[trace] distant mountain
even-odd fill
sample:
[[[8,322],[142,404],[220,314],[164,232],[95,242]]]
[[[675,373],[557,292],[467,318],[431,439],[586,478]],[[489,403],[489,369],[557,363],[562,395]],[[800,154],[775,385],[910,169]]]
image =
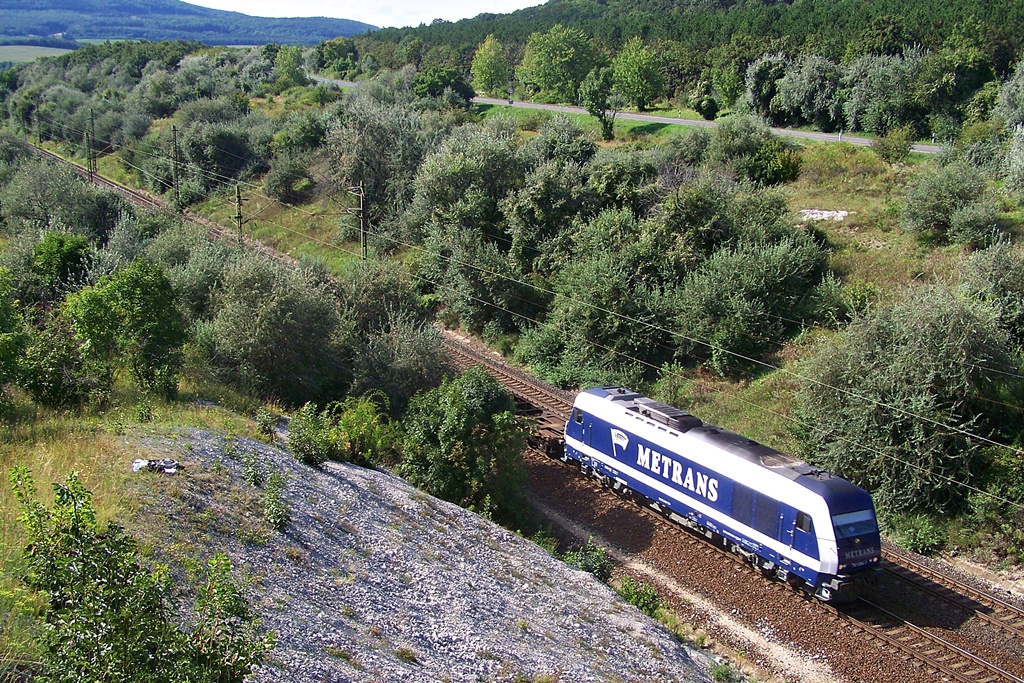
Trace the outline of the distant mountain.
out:
[[[285,44],[313,44],[341,36],[349,36],[375,29],[373,25],[351,20],[320,17],[308,18],[264,18],[200,7],[175,0],[3,0],[0,4],[0,39],[33,36],[45,37],[60,34],[77,39],[102,40],[130,39],[155,41],[170,40],[193,40],[213,45],[278,43]]]

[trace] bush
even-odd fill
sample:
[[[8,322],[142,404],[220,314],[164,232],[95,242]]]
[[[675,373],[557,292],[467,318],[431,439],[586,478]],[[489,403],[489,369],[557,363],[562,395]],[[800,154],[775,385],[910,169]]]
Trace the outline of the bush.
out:
[[[871,144],[871,148],[879,158],[890,164],[902,163],[906,161],[914,142],[913,130],[909,124],[889,130],[883,135],[874,139]]]
[[[444,382],[439,387],[414,398],[405,420],[404,458],[400,470],[403,477],[430,494],[466,507],[493,514],[496,519],[509,523],[520,522],[525,516],[523,493],[525,476],[522,453],[526,445],[526,429],[515,416],[515,401],[483,368],[475,368]]]
[[[345,340],[341,332],[338,305],[329,284],[311,269],[293,269],[270,261],[260,255],[246,255],[237,259],[226,270],[214,300],[214,314],[211,327],[216,361],[222,373],[243,387],[269,399],[277,399],[292,406],[341,394],[348,381],[348,369],[343,357]]]
[[[1018,202],[1024,202],[1024,124],[1019,124],[1012,129],[1012,136],[1006,148],[1003,165],[1003,173],[1006,179],[1005,185],[1007,190],[1016,196]]]
[[[318,467],[336,454],[336,445],[330,432],[330,428],[324,415],[318,412],[316,404],[307,402],[298,410],[289,423],[289,435],[288,446],[297,459],[308,465]]]
[[[638,608],[641,612],[653,617],[661,606],[661,600],[654,587],[627,576],[623,578],[618,592],[626,601]]]
[[[263,487],[267,480],[266,474],[262,466],[256,453],[248,449],[242,456],[242,476],[244,480],[252,486],[259,488]]]
[[[971,484],[979,471],[982,442],[971,435],[1013,440],[1015,436],[1012,408],[1023,390],[1018,361],[990,306],[960,296],[945,285],[907,289],[890,305],[875,308],[833,339],[819,345],[805,363],[801,373],[809,378],[796,393],[799,436],[808,459],[870,490],[879,507],[892,513],[922,511],[939,513],[959,510],[964,505],[963,484]]]
[[[911,551],[925,555],[930,555],[943,549],[946,544],[946,531],[944,525],[931,515],[925,514],[905,514],[896,516],[887,522],[888,532],[896,544]]]
[[[190,626],[176,624],[181,610],[169,597],[177,593],[166,567],[150,571],[138,559],[135,540],[115,524],[99,525],[91,496],[74,472],[61,484],[54,484],[54,505],[48,509],[37,501],[33,481],[26,468],[13,468],[10,476],[28,538],[25,553],[25,584],[44,595],[47,603],[40,640],[46,680],[58,683],[97,683],[109,681],[152,681],[156,683],[185,683],[198,680],[241,683],[263,660],[273,644],[273,636],[258,634],[259,620],[250,609],[232,575],[229,559],[219,554],[209,561],[195,604],[195,623]]]
[[[924,171],[908,184],[902,208],[902,226],[909,232],[927,237],[940,243],[948,241],[968,245],[978,245],[990,242],[998,236],[998,226],[995,219],[997,211],[984,176],[971,167],[957,162],[944,167]]]
[[[104,362],[124,362],[141,389],[172,397],[177,391],[177,377],[182,361],[181,349],[187,338],[183,320],[177,308],[177,298],[169,281],[160,266],[141,258],[113,276],[102,278],[95,287],[86,289],[66,299],[63,312],[74,324],[77,336],[88,343],[89,354]]]
[[[291,204],[297,204],[307,199],[311,194],[313,187],[313,181],[305,161],[298,157],[289,154],[282,157],[276,157],[270,162],[270,167],[263,180],[263,191],[268,197],[282,203]]]
[[[605,548],[596,544],[593,537],[589,537],[585,545],[574,550],[567,551],[562,558],[569,565],[592,574],[603,583],[607,583],[611,577],[612,571],[614,565],[608,556]]]
[[[973,296],[997,308],[999,326],[1006,331],[1018,349],[1024,350],[1024,251],[1014,247],[1007,241],[1000,241],[986,249],[974,252],[959,265],[960,285]]]
[[[273,528],[279,531],[283,530],[290,520],[291,512],[288,504],[283,496],[286,486],[284,478],[279,472],[273,472],[267,479],[263,502],[263,516],[266,523]]]
[[[30,332],[21,365],[19,383],[38,405],[56,409],[70,408],[81,404],[91,397],[102,399],[112,386],[112,372],[108,364],[83,351],[81,342],[77,337],[71,322],[58,316],[48,320],[44,328]]]

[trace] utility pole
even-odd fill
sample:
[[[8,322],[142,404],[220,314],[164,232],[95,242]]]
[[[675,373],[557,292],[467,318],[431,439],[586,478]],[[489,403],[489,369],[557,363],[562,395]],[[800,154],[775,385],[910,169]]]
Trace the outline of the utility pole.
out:
[[[366,261],[368,257],[367,240],[367,233],[364,207],[365,197],[364,186],[361,180],[359,185],[347,188],[349,193],[359,198],[359,208],[347,208],[346,213],[357,213],[359,218],[359,227],[361,254],[361,260]]]
[[[240,187],[237,183],[235,188],[236,208],[236,217],[237,237],[240,245],[244,245],[242,228],[243,224],[242,213],[241,206],[242,208],[242,199],[240,189]]]
[[[94,129],[94,111],[90,108],[90,124],[87,144],[88,166],[90,183],[94,183],[97,170],[96,160],[94,153],[94,138],[95,134]]]
[[[176,125],[172,125],[172,172],[175,207],[180,209],[179,169],[179,156]]]

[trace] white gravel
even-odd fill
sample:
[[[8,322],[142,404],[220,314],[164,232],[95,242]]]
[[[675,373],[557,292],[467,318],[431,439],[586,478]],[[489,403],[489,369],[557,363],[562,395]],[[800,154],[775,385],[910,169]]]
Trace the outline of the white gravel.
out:
[[[206,507],[223,522],[205,535],[212,547],[223,550],[254,579],[249,589],[266,625],[279,638],[268,663],[252,679],[259,681],[705,681],[713,661],[679,644],[663,626],[641,614],[591,575],[570,568],[534,544],[456,506],[425,495],[390,473],[330,462],[320,471],[300,465],[286,451],[238,438],[234,457],[225,456],[223,437],[205,432],[190,431],[135,440],[141,447],[180,459],[185,467],[174,484],[177,495],[163,498],[157,491],[143,515],[161,507],[196,509]],[[285,474],[292,518],[284,532],[266,532],[262,541],[238,530],[260,524],[238,499],[262,495],[242,480],[240,450],[254,451],[265,465]]]
[[[849,211],[841,210],[802,209],[800,212],[803,221],[820,221],[824,220],[837,221],[843,221],[850,213]]]

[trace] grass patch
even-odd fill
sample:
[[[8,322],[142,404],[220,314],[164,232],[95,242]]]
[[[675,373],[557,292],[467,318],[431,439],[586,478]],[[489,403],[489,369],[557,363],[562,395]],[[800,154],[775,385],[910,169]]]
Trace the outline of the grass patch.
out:
[[[44,57],[58,56],[73,51],[69,49],[36,46],[18,45],[5,45],[0,47],[0,62],[11,62],[20,63],[32,61],[39,58]]]
[[[262,195],[258,188],[243,187],[243,233],[248,238],[253,238],[293,258],[314,257],[324,260],[332,271],[339,272],[352,262],[360,258],[358,244],[336,241],[338,226],[346,207],[326,199],[295,207],[284,206]],[[234,190],[230,188],[211,196],[191,209],[195,212],[231,230],[236,228]]]
[[[155,492],[181,498],[180,482],[169,478],[158,478],[132,473],[131,464],[135,458],[156,457],[124,440],[121,435],[141,430],[145,433],[173,433],[175,428],[187,427],[257,437],[255,423],[226,406],[210,402],[246,404],[234,391],[211,382],[198,382],[185,376],[178,401],[168,402],[142,395],[122,381],[116,382],[108,407],[88,405],[76,411],[57,412],[37,407],[18,391],[11,390],[0,421],[0,609],[0,661],[34,661],[37,657],[35,637],[44,602],[20,584],[20,558],[26,539],[21,523],[16,520],[20,512],[6,477],[15,464],[29,467],[37,484],[40,501],[52,505],[52,483],[63,481],[70,472],[77,471],[86,489],[92,492],[99,523],[114,521],[128,525],[133,532],[141,532],[140,550],[149,554],[156,545],[167,548],[172,543],[164,539],[166,526],[154,520],[151,534],[137,518],[147,496]],[[241,524],[227,529],[254,543],[268,536],[265,530]],[[243,494],[233,490],[226,493],[232,509],[244,511],[253,507]],[[186,552],[196,547],[195,539],[177,539],[179,550]],[[219,473],[192,473],[215,484],[225,477]],[[197,525],[218,526],[219,519],[196,517]],[[138,423],[142,411],[146,420]]]
[[[628,141],[643,140],[654,143],[664,140],[676,131],[690,128],[684,124],[676,124],[625,119],[620,116],[615,119],[613,130],[617,141]],[[519,123],[520,127],[526,130],[536,130],[546,120],[561,113],[543,109],[529,109],[522,107],[511,107],[504,105],[481,104],[476,107],[484,120],[499,115],[511,117]],[[594,117],[585,113],[567,113],[561,114],[576,122],[584,132],[598,141],[601,137],[600,125]],[[658,115],[655,111],[644,113]]]

